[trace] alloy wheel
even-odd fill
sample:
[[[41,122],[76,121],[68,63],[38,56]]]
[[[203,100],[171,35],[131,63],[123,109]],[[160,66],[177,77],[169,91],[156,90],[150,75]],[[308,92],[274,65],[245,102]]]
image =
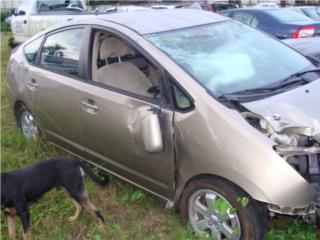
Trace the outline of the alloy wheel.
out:
[[[212,190],[206,189],[201,189],[196,191],[190,196],[188,206],[188,210],[189,220],[193,228],[197,232],[205,232],[208,238],[213,237],[211,238],[219,240],[226,239],[230,239],[235,240],[240,239],[241,232],[240,223],[239,219],[234,209],[228,201],[222,196],[218,193]]]
[[[38,134],[38,127],[33,116],[32,115],[29,111],[26,110],[22,112],[20,120],[21,122],[21,126],[22,132],[25,138],[28,140],[36,139]]]

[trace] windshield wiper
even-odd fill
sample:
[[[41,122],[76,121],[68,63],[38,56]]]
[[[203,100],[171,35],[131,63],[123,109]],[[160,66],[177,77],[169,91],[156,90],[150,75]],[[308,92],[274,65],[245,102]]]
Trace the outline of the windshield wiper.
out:
[[[300,85],[310,83],[315,78],[303,77],[304,74],[314,72],[320,72],[320,68],[313,68],[315,69],[310,69],[293,74],[279,82],[277,82],[261,87],[249,89],[246,89],[234,92],[219,95],[217,98],[222,101],[237,102],[248,101],[278,94],[285,91],[290,87],[298,84]]]
[[[320,68],[316,68],[312,69],[301,71],[291,75],[287,78],[286,78],[283,80],[279,82],[282,83],[289,81],[288,80],[294,79],[298,78],[296,79],[301,79],[300,77],[304,75],[305,74],[315,72],[319,72],[320,74]],[[304,79],[303,80],[310,82],[308,80]]]

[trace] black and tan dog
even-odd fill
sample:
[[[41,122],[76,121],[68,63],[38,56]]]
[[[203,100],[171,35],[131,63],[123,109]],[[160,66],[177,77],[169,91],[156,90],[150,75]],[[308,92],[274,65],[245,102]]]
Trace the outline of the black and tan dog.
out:
[[[27,168],[6,173],[1,173],[1,208],[7,216],[9,237],[12,238],[15,236],[15,214],[20,217],[23,227],[23,239],[31,239],[30,218],[28,208],[28,204],[37,200],[45,193],[51,189],[56,188],[61,188],[65,190],[66,194],[71,200],[76,207],[76,211],[74,215],[69,217],[69,221],[73,221],[78,218],[83,208],[84,209],[95,215],[98,219],[102,228],[104,220],[101,214],[89,200],[85,190],[84,180],[83,177],[85,172],[95,183],[101,186],[106,186],[109,180],[105,175],[103,180],[96,176],[88,165],[81,160],[61,157],[40,162]]]

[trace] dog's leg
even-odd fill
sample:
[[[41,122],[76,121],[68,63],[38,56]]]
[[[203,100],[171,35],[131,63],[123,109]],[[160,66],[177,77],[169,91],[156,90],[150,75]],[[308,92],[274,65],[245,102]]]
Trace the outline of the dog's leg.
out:
[[[79,217],[81,213],[83,208],[79,202],[70,196],[70,195],[67,191],[67,189],[65,192],[67,197],[71,200],[74,205],[75,205],[76,211],[72,217],[71,215],[68,219],[68,221],[73,222],[71,221],[75,221]]]
[[[99,229],[102,230],[103,230],[104,226],[104,219],[100,212],[90,201],[86,194],[84,194],[84,195],[81,199],[81,204],[84,208],[86,210],[92,214],[98,219],[100,224]]]
[[[71,215],[68,219],[70,222],[75,221],[79,217],[81,213],[83,208],[82,207],[77,201],[71,198],[72,203],[75,205],[76,209],[76,211],[72,217]]]
[[[7,220],[8,224],[8,231],[9,239],[11,239],[15,238],[16,232],[16,227],[15,216],[12,214],[6,213]]]
[[[30,217],[29,212],[27,206],[22,205],[18,205],[18,207],[16,207],[17,214],[20,218],[23,226],[23,240],[30,240],[32,239],[31,234]]]

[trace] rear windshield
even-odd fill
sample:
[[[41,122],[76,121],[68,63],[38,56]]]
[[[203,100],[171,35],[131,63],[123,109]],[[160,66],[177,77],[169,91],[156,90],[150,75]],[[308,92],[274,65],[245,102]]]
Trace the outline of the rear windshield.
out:
[[[316,20],[320,21],[320,8],[306,8],[302,10],[307,13],[308,16]]]
[[[283,23],[290,23],[302,21],[310,21],[310,18],[309,18],[291,10],[285,9],[273,9],[275,10],[270,10],[266,12],[268,13],[278,20]]]

